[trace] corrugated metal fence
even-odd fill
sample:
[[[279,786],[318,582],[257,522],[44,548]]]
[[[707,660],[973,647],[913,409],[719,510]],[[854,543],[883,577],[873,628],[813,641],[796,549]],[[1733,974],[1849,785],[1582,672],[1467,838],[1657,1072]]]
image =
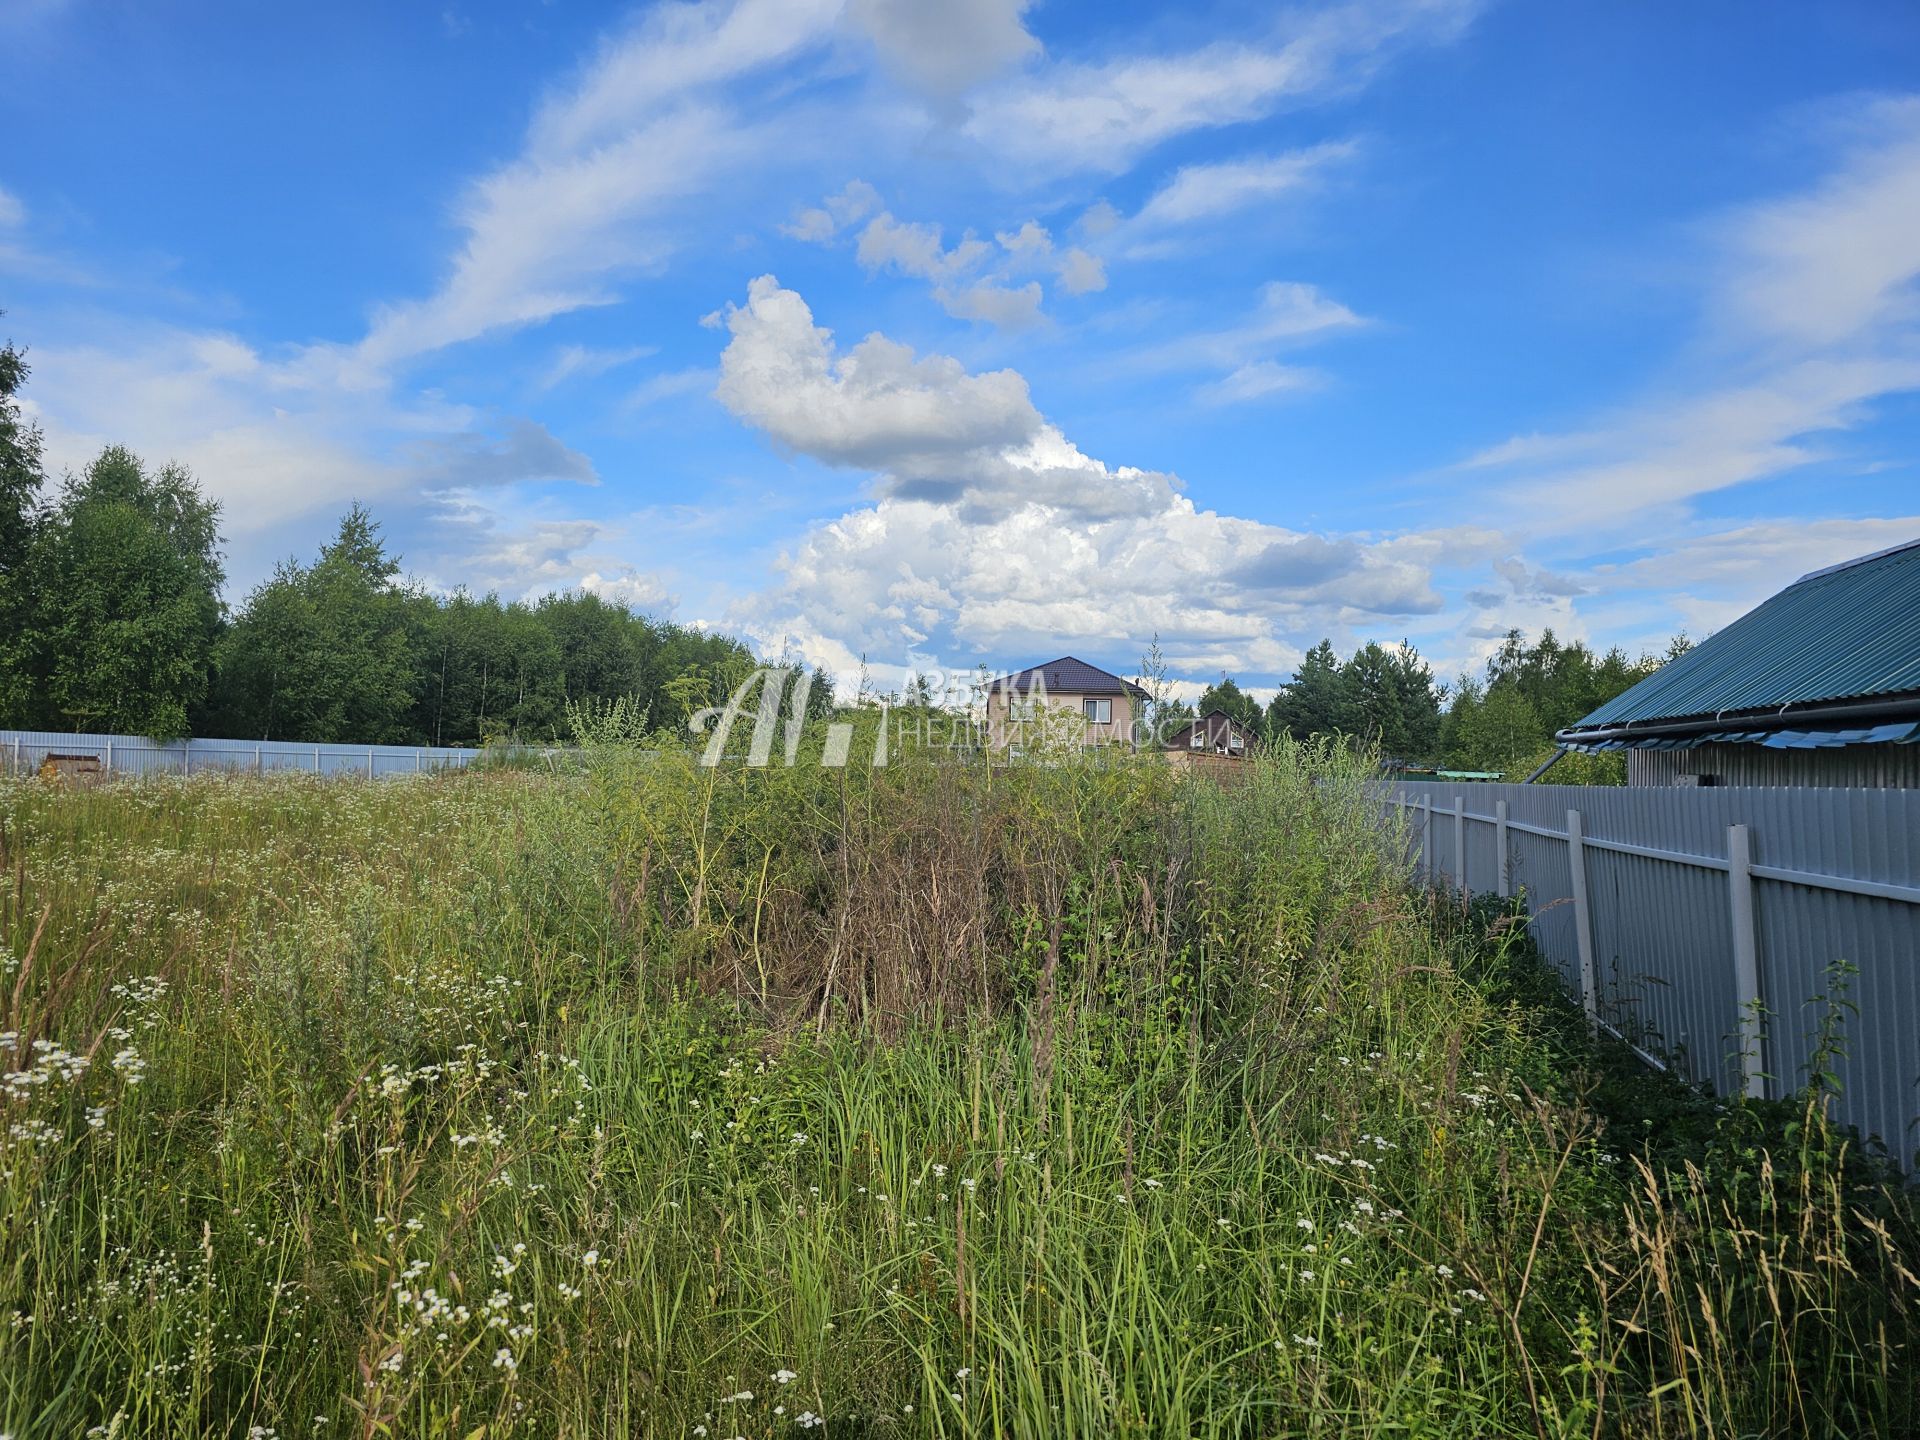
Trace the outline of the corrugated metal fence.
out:
[[[1434,884],[1478,892],[1524,894],[1539,947],[1596,1020],[1718,1089],[1778,1097],[1806,1083],[1836,960],[1857,967],[1847,997],[1858,1010],[1843,1016],[1845,1055],[1833,1063],[1843,1088],[1837,1108],[1841,1118],[1880,1138],[1904,1165],[1914,1160],[1920,1108],[1920,790],[1599,787],[1405,782],[1387,788],[1407,819],[1422,873]]]
[[[0,730],[0,771],[13,775],[34,774],[50,757],[92,758],[108,776],[189,774],[220,770],[248,773],[305,772],[325,775],[381,778],[468,765],[482,753],[477,748],[327,745],[198,737],[164,744],[132,736]]]

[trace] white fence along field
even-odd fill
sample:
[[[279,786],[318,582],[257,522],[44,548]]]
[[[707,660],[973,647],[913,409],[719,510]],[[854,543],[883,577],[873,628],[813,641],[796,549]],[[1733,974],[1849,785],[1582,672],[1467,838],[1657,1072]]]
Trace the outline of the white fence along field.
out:
[[[383,778],[467,765],[480,756],[481,750],[455,747],[316,745],[293,742],[203,738],[160,743],[134,736],[0,730],[0,769],[15,777],[37,773],[49,757],[93,757],[103,774],[115,776],[199,773],[218,770],[248,773],[273,773],[295,771],[342,777]]]
[[[1831,1066],[1840,1079],[1837,1116],[1880,1138],[1903,1167],[1914,1162],[1920,1104],[1920,791],[1789,788],[1581,787],[1433,782],[1393,783],[1388,794],[1404,815],[1422,872],[1431,883],[1467,892],[1524,895],[1533,934],[1547,958],[1595,1020],[1717,1089],[1775,1098],[1805,1084],[1837,961],[1854,967],[1846,997],[1856,1009],[1841,1016],[1845,1054]]]

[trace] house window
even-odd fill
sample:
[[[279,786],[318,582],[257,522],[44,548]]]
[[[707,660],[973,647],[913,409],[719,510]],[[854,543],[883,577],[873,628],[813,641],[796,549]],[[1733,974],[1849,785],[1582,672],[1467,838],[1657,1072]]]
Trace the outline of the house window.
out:
[[[1204,749],[1205,734],[1200,726],[1196,725],[1189,730],[1189,742],[1192,749]]]
[[[1105,725],[1111,723],[1111,701],[1107,699],[1097,699],[1089,698],[1082,701],[1085,717],[1091,723]]]
[[[1228,743],[1230,751],[1238,751],[1244,749],[1244,739],[1237,731],[1230,731]]]
[[[1030,699],[1015,699],[1010,701],[1009,708],[1010,718],[1016,721],[1028,721],[1034,718],[1034,702]]]

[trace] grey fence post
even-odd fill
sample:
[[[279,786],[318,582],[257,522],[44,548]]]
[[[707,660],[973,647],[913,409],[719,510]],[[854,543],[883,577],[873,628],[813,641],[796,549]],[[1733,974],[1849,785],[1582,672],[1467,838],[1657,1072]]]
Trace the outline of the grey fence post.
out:
[[[373,747],[369,747],[367,754],[368,769],[367,773],[370,780],[375,778],[375,752]]]
[[[1751,866],[1751,847],[1749,826],[1734,823],[1728,829],[1728,852],[1733,953],[1744,1094],[1753,1099],[1766,1098],[1764,1039],[1759,1010],[1762,1000],[1757,952],[1757,934]]]
[[[105,743],[105,750],[104,771],[109,778],[113,771],[113,743],[110,736]]]
[[[1456,793],[1454,805],[1454,824],[1453,855],[1455,871],[1453,878],[1456,888],[1463,897],[1469,894],[1466,858],[1464,796]]]
[[[1510,895],[1509,856],[1508,801],[1499,798],[1495,803],[1495,813],[1497,880],[1497,892],[1500,897],[1506,898]]]
[[[256,744],[255,753],[255,759],[256,763],[255,768],[257,776],[263,774],[263,747]]]
[[[1590,1023],[1598,1018],[1597,995],[1592,933],[1592,922],[1581,812],[1570,809],[1567,813],[1567,835],[1576,936],[1583,1004]]]
[[[1422,856],[1425,882],[1428,888],[1432,888],[1434,873],[1434,863],[1432,833],[1432,817],[1431,792],[1423,792],[1422,799],[1423,814],[1422,829]]]
[[[416,750],[416,773],[422,772],[423,767],[423,751],[417,747]]]
[[[315,771],[316,777],[321,773],[321,746],[315,745],[313,754]]]
[[[11,773],[17,778],[20,772],[21,742],[17,736],[12,743],[12,768]]]
[[[183,744],[183,775],[191,776],[192,753],[190,741]]]

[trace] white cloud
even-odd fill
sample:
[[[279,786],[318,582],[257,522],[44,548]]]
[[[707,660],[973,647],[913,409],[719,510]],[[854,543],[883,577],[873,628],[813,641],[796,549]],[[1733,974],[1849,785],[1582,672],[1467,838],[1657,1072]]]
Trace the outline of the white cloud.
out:
[[[547,370],[537,382],[540,389],[551,389],[568,380],[576,378],[591,378],[657,353],[658,347],[649,345],[613,348],[595,348],[575,344],[561,347]]]
[[[1022,377],[1009,370],[969,376],[957,360],[939,356],[917,359],[910,348],[873,333],[844,355],[836,355],[830,331],[816,326],[804,300],[768,275],[751,282],[746,306],[729,309],[726,322],[732,337],[723,354],[717,395],[732,413],[761,429],[782,446],[836,464],[922,475],[1032,441],[1043,425]]]
[[[628,565],[618,553],[625,538],[621,528],[594,520],[529,510],[515,492],[454,487],[433,494],[426,522],[416,526],[416,542],[407,556],[409,573],[432,590],[444,594],[460,587],[475,595],[494,593],[510,601],[529,601],[564,591],[587,590],[614,602],[653,614],[670,615],[679,603],[663,576]]]
[[[121,321],[100,341],[36,344],[31,394],[47,435],[49,472],[78,471],[107,443],[124,443],[150,461],[185,463],[223,510],[223,529],[233,543],[232,573],[241,585],[264,571],[294,521],[343,509],[352,499],[403,507],[429,487],[472,490],[531,482],[596,483],[592,463],[532,420],[487,414],[429,396],[401,402],[382,389],[343,390],[307,351],[271,359],[232,335],[130,325]]]
[[[1184,166],[1142,206],[1128,227],[1135,232],[1182,226],[1213,219],[1308,188],[1331,165],[1354,154],[1353,142],[1336,142],[1282,154]]]
[[[685,96],[792,59],[827,39],[842,6],[839,0],[698,0],[694,3],[659,3],[640,12],[637,24],[602,41],[596,56],[570,86],[557,88],[540,107],[529,133],[528,158],[564,165],[628,137],[645,122]]]
[[[1468,595],[1477,612],[1466,633],[1493,636],[1515,622],[1578,634],[1597,626],[1635,648],[1657,649],[1678,628],[1702,634],[1723,626],[1802,573],[1920,535],[1920,516],[1768,519],[1732,524],[1702,520],[1695,511],[1701,497],[1843,458],[1844,433],[1868,420],[1882,398],[1920,390],[1920,316],[1914,308],[1914,278],[1920,274],[1920,102],[1873,100],[1856,107],[1828,175],[1802,192],[1740,209],[1713,224],[1700,335],[1678,365],[1691,384],[1668,379],[1659,393],[1561,434],[1521,434],[1469,458],[1465,465],[1506,475],[1489,494],[1528,547],[1553,554],[1556,574],[1515,559],[1494,567],[1504,584]]]
[[[1891,324],[1909,325],[1917,318],[1915,280],[1920,274],[1920,96],[1870,100],[1847,118],[1845,155],[1837,170],[1807,193],[1753,207],[1733,216],[1721,228],[1734,268],[1718,300],[1721,317],[1764,336],[1808,346],[1830,345]]]
[[[885,64],[936,99],[949,102],[987,77],[1039,51],[1039,44],[1025,28],[1022,17],[1032,0],[870,0],[848,0],[847,18],[870,37]]]
[[[1215,371],[1218,378],[1201,386],[1195,396],[1203,403],[1217,405],[1269,398],[1286,391],[1298,391],[1322,383],[1323,377],[1313,370],[1281,364],[1273,358],[1276,351],[1294,349],[1364,327],[1372,323],[1308,283],[1272,281],[1263,287],[1239,323],[1221,329],[1157,336],[1150,343],[1116,355],[1109,364],[1117,372]]]
[[[469,186],[456,212],[464,237],[444,283],[431,296],[381,308],[352,359],[375,370],[498,330],[535,323],[587,306],[609,304],[619,298],[614,281],[659,267],[674,247],[667,223],[678,207],[721,186],[726,179],[791,150],[793,129],[748,121],[715,88],[800,56],[830,38],[841,0],[702,0],[654,5],[638,23],[603,43],[598,54],[571,85],[557,90],[539,107],[520,155]]]
[[[1364,79],[1380,63],[1404,45],[1452,39],[1479,8],[1472,0],[1359,0],[1310,16],[1285,37],[1266,42],[1216,44],[1179,54],[1129,56],[1094,64],[1068,62],[1041,67],[1017,81],[987,91],[978,100],[965,131],[988,150],[1037,174],[1062,174],[1088,169],[1120,174],[1148,150],[1181,134],[1259,119],[1283,107],[1338,93]]]
[[[1059,276],[1062,287],[1070,294],[1077,295],[1104,290],[1108,284],[1103,260],[1084,250],[1076,247],[1062,253],[1059,263]]]
[[[742,602],[735,618],[770,650],[790,641],[817,660],[844,671],[860,651],[890,656],[932,641],[972,658],[1078,645],[1099,654],[1122,652],[1155,631],[1206,667],[1275,673],[1292,666],[1301,635],[1388,615],[1426,614],[1439,606],[1423,555],[1391,541],[1330,540],[1196,508],[1168,475],[1105,464],[1081,452],[1034,408],[1024,379],[1010,370],[974,375],[948,356],[924,356],[877,333],[842,353],[798,295],[763,276],[750,286],[747,304],[729,311],[718,395],[732,412],[789,451],[875,473],[879,500],[808,531],[781,561],[778,584]]]
[[[1018,330],[1032,327],[1041,321],[1042,288],[1037,281],[1018,286],[1005,286],[982,282],[959,290],[942,287],[934,292],[936,299],[949,314],[957,318],[986,322],[1004,330]]]
[[[1704,285],[1704,322],[1700,339],[1681,361],[1693,384],[1667,379],[1660,393],[1567,433],[1518,436],[1468,459],[1467,465],[1509,472],[1496,494],[1522,530],[1538,536],[1578,536],[1594,547],[1642,543],[1652,513],[1669,529],[1685,526],[1693,500],[1829,459],[1836,435],[1865,421],[1882,397],[1920,389],[1920,314],[1915,308],[1914,279],[1920,272],[1920,100],[1872,100],[1856,108],[1830,174],[1804,192],[1740,209],[1709,227],[1716,243]]]
[[[792,239],[832,245],[849,226],[870,215],[857,237],[855,251],[858,261],[870,274],[885,271],[928,281],[932,298],[950,315],[1010,330],[1028,329],[1044,321],[1041,282],[1022,278],[1036,274],[1051,276],[1069,294],[1077,296],[1106,288],[1104,261],[1079,246],[1057,251],[1051,233],[1034,219],[996,233],[991,243],[968,233],[948,249],[941,226],[923,222],[903,222],[882,207],[874,188],[856,180],[817,207],[800,210],[794,221],[779,228]]]
[[[598,486],[599,479],[589,458],[561,442],[542,425],[524,418],[510,418],[497,433],[476,429],[456,436],[416,441],[402,448],[401,455],[414,483],[434,487],[484,487],[528,481],[565,481]]]
[[[838,194],[826,198],[821,206],[800,210],[793,222],[779,227],[783,232],[793,238],[814,243],[827,243],[837,237],[843,229],[879,210],[882,206],[877,191],[868,183],[857,179],[847,183]]]
[[[629,409],[641,409],[660,404],[666,401],[711,391],[715,373],[707,367],[690,367],[679,371],[665,372],[651,376],[633,389],[627,397],[626,404]]]
[[[861,265],[871,271],[888,269],[904,275],[940,282],[948,281],[977,267],[992,252],[988,243],[967,235],[950,250],[943,247],[941,227],[932,224],[899,222],[889,213],[883,212],[871,219],[859,236],[856,253]]]
[[[0,229],[15,228],[24,225],[26,217],[25,205],[14,194],[0,186]]]
[[[1311,389],[1322,382],[1318,372],[1300,367],[1284,366],[1268,359],[1241,365],[1220,380],[1203,385],[1196,392],[1196,397],[1206,404],[1221,405],[1256,401]]]

